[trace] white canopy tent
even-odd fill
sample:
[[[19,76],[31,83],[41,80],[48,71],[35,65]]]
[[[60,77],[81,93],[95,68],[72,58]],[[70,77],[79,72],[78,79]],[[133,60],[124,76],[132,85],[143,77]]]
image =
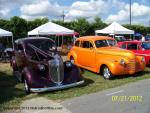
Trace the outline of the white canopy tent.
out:
[[[12,45],[14,49],[13,36],[12,32],[10,32],[0,28],[0,37],[6,37],[11,36],[12,38]]]
[[[69,35],[73,35],[74,37],[74,30],[71,30],[60,25],[50,22],[49,22],[47,23],[46,23],[28,32],[28,36],[33,35],[38,35],[36,36],[43,35],[49,35],[62,36],[62,45],[63,43],[63,35],[68,34]],[[59,40],[58,38],[58,46],[60,42],[59,43],[60,38]],[[56,37],[55,38],[56,40]]]
[[[134,31],[126,28],[122,26],[116,22],[114,22],[105,28],[100,30],[96,30],[95,32],[96,36],[98,33],[107,34],[114,34],[112,35],[119,34],[134,34]]]
[[[28,32],[28,35],[50,35],[65,34],[74,34],[74,31],[59,25],[51,22],[49,22],[47,23],[42,25]]]

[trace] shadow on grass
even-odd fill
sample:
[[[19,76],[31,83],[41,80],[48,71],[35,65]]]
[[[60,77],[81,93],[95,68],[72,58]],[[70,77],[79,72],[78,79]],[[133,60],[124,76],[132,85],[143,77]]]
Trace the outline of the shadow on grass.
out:
[[[5,104],[3,103],[10,101],[15,99],[13,98],[20,98],[26,95],[24,91],[23,91],[21,87],[20,89],[15,87],[17,83],[15,80],[14,76],[13,76],[9,74],[3,73],[5,72],[0,72],[0,92],[1,90],[0,97],[0,104]]]

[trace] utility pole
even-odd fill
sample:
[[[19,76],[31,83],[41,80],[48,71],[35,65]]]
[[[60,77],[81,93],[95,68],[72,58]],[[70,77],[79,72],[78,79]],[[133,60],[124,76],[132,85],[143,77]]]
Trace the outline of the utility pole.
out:
[[[131,0],[129,0],[130,2],[129,8],[129,12],[130,24],[131,26]]]
[[[63,14],[60,16],[63,18],[63,22],[64,22],[66,14],[65,16],[64,11],[63,9]]]

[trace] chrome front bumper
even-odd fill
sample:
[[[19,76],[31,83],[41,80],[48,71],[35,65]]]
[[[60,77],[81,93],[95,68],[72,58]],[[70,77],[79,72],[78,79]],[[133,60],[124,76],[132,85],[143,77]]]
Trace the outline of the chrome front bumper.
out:
[[[74,83],[65,85],[60,85],[52,87],[42,88],[31,88],[30,91],[33,92],[41,92],[50,91],[62,89],[73,87],[77,86],[84,83],[84,80]]]

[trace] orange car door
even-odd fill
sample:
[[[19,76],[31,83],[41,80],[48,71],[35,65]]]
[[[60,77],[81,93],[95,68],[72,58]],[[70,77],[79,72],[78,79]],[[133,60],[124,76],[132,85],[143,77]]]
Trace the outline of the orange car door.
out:
[[[79,61],[80,65],[82,65],[88,67],[93,68],[95,64],[95,50],[91,42],[87,41],[83,41],[82,43],[82,47],[80,51],[80,54],[78,54],[79,56]]]

